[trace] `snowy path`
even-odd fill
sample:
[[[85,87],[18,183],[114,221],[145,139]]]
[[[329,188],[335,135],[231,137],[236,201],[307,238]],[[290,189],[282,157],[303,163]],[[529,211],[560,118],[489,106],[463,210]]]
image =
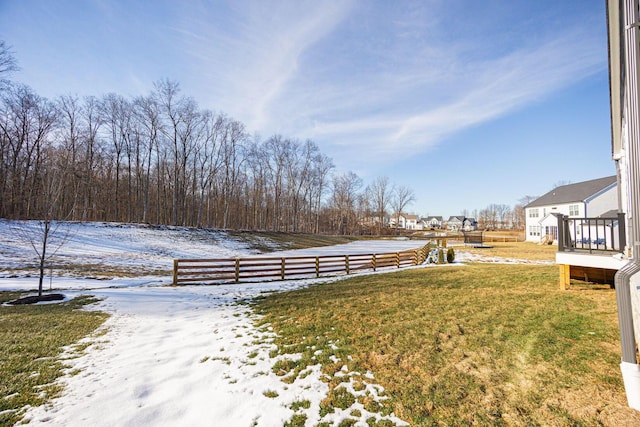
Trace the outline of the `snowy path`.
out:
[[[317,418],[319,401],[326,394],[327,386],[313,375],[287,386],[271,371],[274,361],[267,356],[271,347],[265,334],[254,329],[246,306],[234,304],[239,300],[275,288],[281,289],[295,287],[281,283],[259,287],[239,285],[211,287],[106,289],[91,293],[106,299],[98,307],[113,314],[106,324],[109,333],[97,340],[84,356],[71,361],[70,369],[80,369],[80,374],[65,377],[66,389],[62,397],[47,405],[33,409],[26,414],[32,425],[99,426],[185,425],[264,426],[282,426],[294,413],[284,405],[306,398],[314,403],[309,411],[309,419]],[[267,398],[263,393],[270,390],[278,392],[278,398]],[[258,353],[255,357],[247,358],[252,353]]]

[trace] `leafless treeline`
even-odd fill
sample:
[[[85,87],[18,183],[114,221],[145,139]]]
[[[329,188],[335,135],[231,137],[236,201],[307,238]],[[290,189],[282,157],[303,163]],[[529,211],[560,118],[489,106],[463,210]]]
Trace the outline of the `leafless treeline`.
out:
[[[248,132],[244,124],[223,114],[201,109],[193,99],[181,93],[177,82],[166,80],[157,82],[151,94],[130,99],[114,93],[98,97],[61,96],[53,101],[40,96],[27,86],[9,81],[8,76],[17,69],[13,54],[5,43],[0,41],[0,217],[18,219],[63,219],[83,221],[119,221],[217,228],[352,234],[361,231],[363,217],[384,217],[389,207],[400,211],[413,200],[413,191],[404,187],[394,188],[384,176],[362,191],[363,181],[353,172],[334,174],[332,160],[321,152],[315,143],[276,135],[264,140]],[[400,206],[391,205],[396,189]]]
[[[176,82],[162,81],[149,96],[130,99],[112,93],[100,98],[63,96],[52,102],[39,96],[26,86],[14,84],[2,91],[0,119],[0,187],[3,195],[0,207],[0,216],[11,218],[39,218],[51,207],[52,199],[44,196],[44,188],[52,179],[61,181],[61,193],[56,200],[54,217],[85,221],[120,221],[230,228],[251,228],[298,231],[318,229],[321,197],[326,190],[332,163],[313,142],[292,140],[276,135],[262,142],[250,137],[243,124],[224,115],[200,109],[193,100],[180,94]]]
[[[51,218],[85,221],[119,221],[221,228],[289,231],[353,233],[359,230],[358,218],[368,213],[369,203],[362,198],[372,193],[361,191],[363,181],[353,173],[333,174],[332,160],[322,153],[314,142],[297,140],[275,135],[265,140],[249,134],[242,123],[223,114],[200,109],[192,99],[181,94],[177,82],[160,81],[149,96],[128,99],[116,94],[109,94],[100,98],[63,96],[51,101],[40,96],[27,86],[12,83],[2,88],[0,104],[0,218]]]
[[[467,211],[462,212],[464,216],[471,216],[477,219],[479,228],[492,230],[501,229],[524,229],[525,223],[525,216],[524,206],[531,200],[527,199],[523,199],[519,203],[512,207],[505,204],[489,204],[486,208],[479,210],[474,210],[471,214]]]

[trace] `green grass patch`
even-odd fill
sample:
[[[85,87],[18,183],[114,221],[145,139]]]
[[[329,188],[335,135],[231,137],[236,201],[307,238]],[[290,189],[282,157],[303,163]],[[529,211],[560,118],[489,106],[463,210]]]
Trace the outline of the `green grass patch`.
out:
[[[266,397],[271,398],[277,398],[279,395],[276,391],[272,390],[268,390],[264,392],[263,391],[263,395]]]
[[[298,411],[300,409],[309,409],[311,404],[312,403],[308,400],[299,400],[301,401],[296,401],[292,402],[289,406],[294,412]]]
[[[389,274],[364,276],[263,297],[256,302],[256,310],[278,335],[275,341],[279,355],[302,354],[295,362],[278,362],[280,375],[296,375],[307,366],[320,363],[331,390],[321,406],[321,416],[348,404],[352,399],[339,384],[346,379],[334,375],[347,365],[349,371],[374,372],[376,382],[386,388],[387,401],[358,397],[365,409],[387,414],[392,412],[412,425],[628,425],[640,422],[640,415],[627,407],[619,369],[620,355],[614,291],[595,287],[574,288],[570,291],[559,291],[557,266],[472,264],[467,266],[408,270]]]
[[[65,346],[70,346],[82,338],[91,334],[109,317],[103,312],[79,310],[85,305],[95,302],[94,297],[82,296],[67,302],[56,304],[40,305],[0,306],[0,374],[0,425],[12,425],[21,420],[26,405],[37,406],[58,395],[62,389],[60,385],[54,383],[57,378],[63,375],[64,365],[58,358]],[[21,294],[9,292],[0,292],[0,303],[18,298]],[[86,344],[75,347],[76,352],[84,351]]]
[[[306,425],[307,417],[305,414],[294,414],[290,421],[285,422],[284,427],[303,427]]]

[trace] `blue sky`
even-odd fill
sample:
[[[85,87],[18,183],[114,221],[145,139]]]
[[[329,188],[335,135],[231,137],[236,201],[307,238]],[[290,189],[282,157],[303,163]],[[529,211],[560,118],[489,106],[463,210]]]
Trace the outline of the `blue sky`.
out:
[[[334,161],[338,172],[352,170],[367,183],[379,176],[388,176],[392,182],[413,188],[417,199],[408,210],[424,215],[455,215],[494,203],[513,205],[526,195],[543,195],[557,183],[576,182],[615,174],[611,156],[605,8],[604,0],[531,0],[309,1],[232,1],[0,0],[0,37],[13,47],[21,69],[13,78],[31,86],[40,94],[51,98],[61,94],[101,95],[112,91],[129,97],[150,92],[154,82],[164,78],[179,81],[184,94],[194,97],[202,108],[223,112],[245,123],[248,129],[266,138],[275,133],[304,140],[313,139]]]

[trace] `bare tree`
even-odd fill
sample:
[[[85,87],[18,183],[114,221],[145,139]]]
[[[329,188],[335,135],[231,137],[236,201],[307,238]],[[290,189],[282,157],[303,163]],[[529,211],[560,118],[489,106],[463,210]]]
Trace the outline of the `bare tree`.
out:
[[[385,225],[385,219],[388,207],[391,202],[392,196],[395,190],[388,177],[384,176],[376,178],[367,188],[367,193],[372,202],[373,211],[377,219],[377,224],[378,234],[381,234],[382,227]]]
[[[333,176],[333,193],[331,203],[334,212],[333,219],[333,228],[340,234],[344,235],[351,234],[355,227],[357,219],[356,214],[356,205],[358,198],[358,193],[362,185],[362,179],[352,172]]]
[[[511,210],[510,206],[505,204],[497,204],[493,206],[496,213],[497,221],[497,225],[496,223],[497,228],[508,228],[507,219],[510,214]]]
[[[57,110],[52,103],[34,93],[32,89],[25,85],[12,85],[9,90],[4,93],[1,99],[2,105],[0,112],[1,169],[2,175],[0,183],[3,196],[0,211],[0,215],[7,217],[28,217],[33,216],[37,213],[39,176],[45,147],[49,140],[50,134],[58,119]]]
[[[414,192],[411,188],[404,186],[397,186],[394,191],[393,196],[392,204],[395,211],[396,217],[396,228],[400,227],[399,226],[399,219],[400,215],[404,210],[407,206],[415,200]]]
[[[245,159],[244,150],[244,146],[247,136],[243,123],[231,119],[226,125],[224,136],[221,147],[222,153],[222,168],[223,190],[222,194],[223,202],[223,208],[222,212],[223,220],[223,228],[228,228],[229,224],[231,207],[234,197],[237,196],[239,180],[242,175],[241,169]]]
[[[268,167],[271,192],[273,196],[273,210],[272,208],[273,222],[272,229],[276,231],[280,231],[282,223],[282,199],[285,189],[285,176],[284,176],[287,158],[287,152],[289,149],[290,141],[284,138],[280,135],[274,135],[264,143],[268,158],[267,167]]]
[[[13,72],[18,70],[17,63],[14,56],[13,52],[6,42],[0,39],[0,91],[9,84],[8,76]]]
[[[50,147],[46,150],[46,157],[41,166],[41,179],[40,192],[44,207],[41,213],[40,219],[36,220],[34,227],[30,227],[27,221],[13,227],[16,234],[29,243],[36,255],[38,266],[38,296],[42,296],[44,275],[47,264],[69,238],[69,228],[63,226],[63,222],[54,220],[60,216],[60,200],[65,188],[64,184],[65,176],[64,170],[57,161],[60,155],[54,148]]]
[[[195,222],[196,226],[201,227],[203,222],[205,199],[209,200],[213,184],[216,178],[219,174],[223,163],[221,146],[223,142],[225,131],[225,124],[226,118],[222,115],[215,115],[207,110],[203,115],[203,143],[196,148],[196,152],[194,158],[194,169],[198,176],[197,180],[199,193],[197,200],[196,217]]]
[[[327,156],[323,154],[319,154],[316,158],[314,166],[313,177],[314,187],[313,194],[310,194],[310,199],[312,202],[315,213],[315,218],[313,232],[319,233],[320,229],[320,215],[322,199],[326,188],[330,171],[335,167],[331,159]]]
[[[101,109],[102,119],[109,131],[114,159],[114,172],[115,176],[112,220],[120,221],[121,194],[120,190],[123,158],[127,153],[127,148],[129,144],[130,132],[131,112],[130,103],[123,97],[114,93],[105,96],[101,103]]]

